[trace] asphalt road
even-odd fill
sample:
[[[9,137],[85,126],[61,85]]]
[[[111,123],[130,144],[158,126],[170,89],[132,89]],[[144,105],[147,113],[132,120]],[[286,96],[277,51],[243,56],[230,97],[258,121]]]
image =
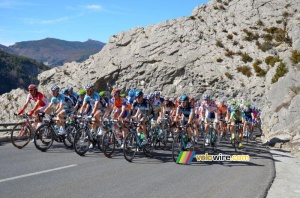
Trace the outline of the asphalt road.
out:
[[[228,142],[221,142],[216,154],[220,153],[231,155],[237,154],[250,155],[250,161],[246,162],[197,162],[195,158],[191,165],[183,165],[175,164],[172,159],[171,150],[157,150],[154,154],[154,158],[145,158],[142,153],[135,158],[131,164],[124,159],[122,152],[117,152],[112,158],[108,159],[98,150],[92,150],[83,157],[79,156],[72,150],[67,150],[62,143],[56,143],[46,152],[41,152],[31,143],[21,150],[14,148],[11,143],[0,143],[0,198],[15,197],[70,197],[74,198],[79,197],[141,197],[145,198],[150,197],[233,197],[239,198],[243,197],[264,197],[274,178],[275,172],[272,156],[268,150],[257,143],[251,142],[236,154],[233,148]]]

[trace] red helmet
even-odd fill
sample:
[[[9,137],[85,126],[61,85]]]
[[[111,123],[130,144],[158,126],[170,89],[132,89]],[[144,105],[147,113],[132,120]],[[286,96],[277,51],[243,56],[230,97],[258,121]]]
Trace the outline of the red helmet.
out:
[[[37,90],[37,86],[35,84],[31,84],[28,86],[28,90]]]

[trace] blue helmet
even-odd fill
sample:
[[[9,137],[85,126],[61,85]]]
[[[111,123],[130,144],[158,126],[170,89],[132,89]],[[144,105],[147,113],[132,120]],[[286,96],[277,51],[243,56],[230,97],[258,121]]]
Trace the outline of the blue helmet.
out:
[[[94,88],[94,86],[90,83],[86,85],[85,88],[87,90]]]
[[[128,93],[128,97],[135,97],[135,90],[134,89],[130,89],[130,91]]]
[[[56,85],[55,85],[51,87],[51,91],[54,92],[58,92],[60,88]]]
[[[135,93],[135,97],[138,97],[143,96],[143,92],[140,90],[136,90]]]
[[[180,101],[188,101],[189,99],[189,97],[188,96],[184,94],[185,95],[183,95],[180,97]]]
[[[68,88],[64,88],[63,90],[62,88],[62,93],[64,94],[68,92],[70,90]]]

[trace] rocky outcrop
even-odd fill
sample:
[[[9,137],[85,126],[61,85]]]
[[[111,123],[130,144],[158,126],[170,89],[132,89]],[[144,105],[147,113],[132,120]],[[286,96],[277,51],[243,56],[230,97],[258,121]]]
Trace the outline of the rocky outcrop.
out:
[[[205,92],[211,92],[216,99],[223,97],[230,99],[235,98],[242,101],[250,101],[256,105],[264,106],[264,129],[267,139],[282,132],[289,134],[285,137],[290,140],[296,136],[290,129],[292,129],[294,120],[287,120],[291,108],[295,111],[300,112],[296,105],[298,97],[290,93],[284,101],[280,100],[280,94],[290,92],[287,83],[291,75],[297,80],[297,73],[290,59],[292,49],[299,49],[299,18],[300,2],[295,0],[216,0],[195,8],[190,16],[176,19],[171,19],[161,23],[144,27],[136,27],[112,36],[106,46],[97,54],[93,55],[87,60],[82,63],[68,63],[61,67],[54,68],[39,75],[40,89],[48,91],[52,84],[56,84],[62,87],[71,85],[78,89],[82,88],[88,82],[94,83],[98,91],[107,89],[107,83],[127,91],[132,87],[140,88],[147,92],[159,90],[165,95],[176,96],[186,93],[199,97]],[[286,125],[290,126],[289,130],[282,130]],[[279,102],[283,102],[281,108]],[[275,115],[274,110],[278,110]]]

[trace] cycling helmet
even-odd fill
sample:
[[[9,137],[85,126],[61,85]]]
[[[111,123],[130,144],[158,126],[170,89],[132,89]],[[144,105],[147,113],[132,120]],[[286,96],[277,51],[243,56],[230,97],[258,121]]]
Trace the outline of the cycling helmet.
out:
[[[112,91],[111,95],[114,96],[116,94],[121,94],[121,90],[116,88],[115,87]]]
[[[95,86],[90,83],[86,85],[85,88],[87,90],[93,89],[94,87]]]
[[[180,97],[180,101],[183,102],[184,101],[188,101],[189,99],[187,95],[183,95]]]
[[[128,97],[134,97],[135,95],[135,91],[132,87],[132,89],[130,89],[128,93]]]
[[[70,90],[68,88],[64,88],[63,90],[62,88],[62,93],[65,94]]]
[[[151,100],[149,99],[153,100],[155,98],[155,94],[154,93],[150,93],[147,97],[147,99],[148,99]]]
[[[127,97],[126,96],[126,94],[124,93],[119,95],[123,98]]]
[[[250,101],[249,103],[248,101],[245,105],[246,107],[250,107],[251,105]]]
[[[79,94],[77,95],[83,95],[87,92],[83,89],[81,91],[80,89],[77,93]]]
[[[154,93],[155,97],[159,97],[160,96],[160,92],[159,91],[155,91]]]
[[[135,93],[135,97],[139,97],[143,96],[143,92],[140,90],[136,90]]]
[[[51,87],[51,91],[53,92],[57,92],[61,89],[56,85],[55,85]]]
[[[232,99],[234,100],[231,100],[230,104],[232,105],[236,105],[236,100]]]
[[[73,87],[71,86],[69,86],[68,89],[68,91],[73,91]]]
[[[239,106],[234,106],[232,109],[232,111],[239,111],[240,110]]]
[[[209,94],[204,94],[203,96],[203,100],[208,100],[209,99],[210,101],[211,97]]]
[[[101,96],[104,96],[105,95],[105,91],[103,91],[99,92],[100,97]]]
[[[37,86],[35,84],[31,84],[28,86],[28,90],[37,90]]]
[[[169,96],[165,96],[164,99],[165,100],[170,100],[170,97]]]

